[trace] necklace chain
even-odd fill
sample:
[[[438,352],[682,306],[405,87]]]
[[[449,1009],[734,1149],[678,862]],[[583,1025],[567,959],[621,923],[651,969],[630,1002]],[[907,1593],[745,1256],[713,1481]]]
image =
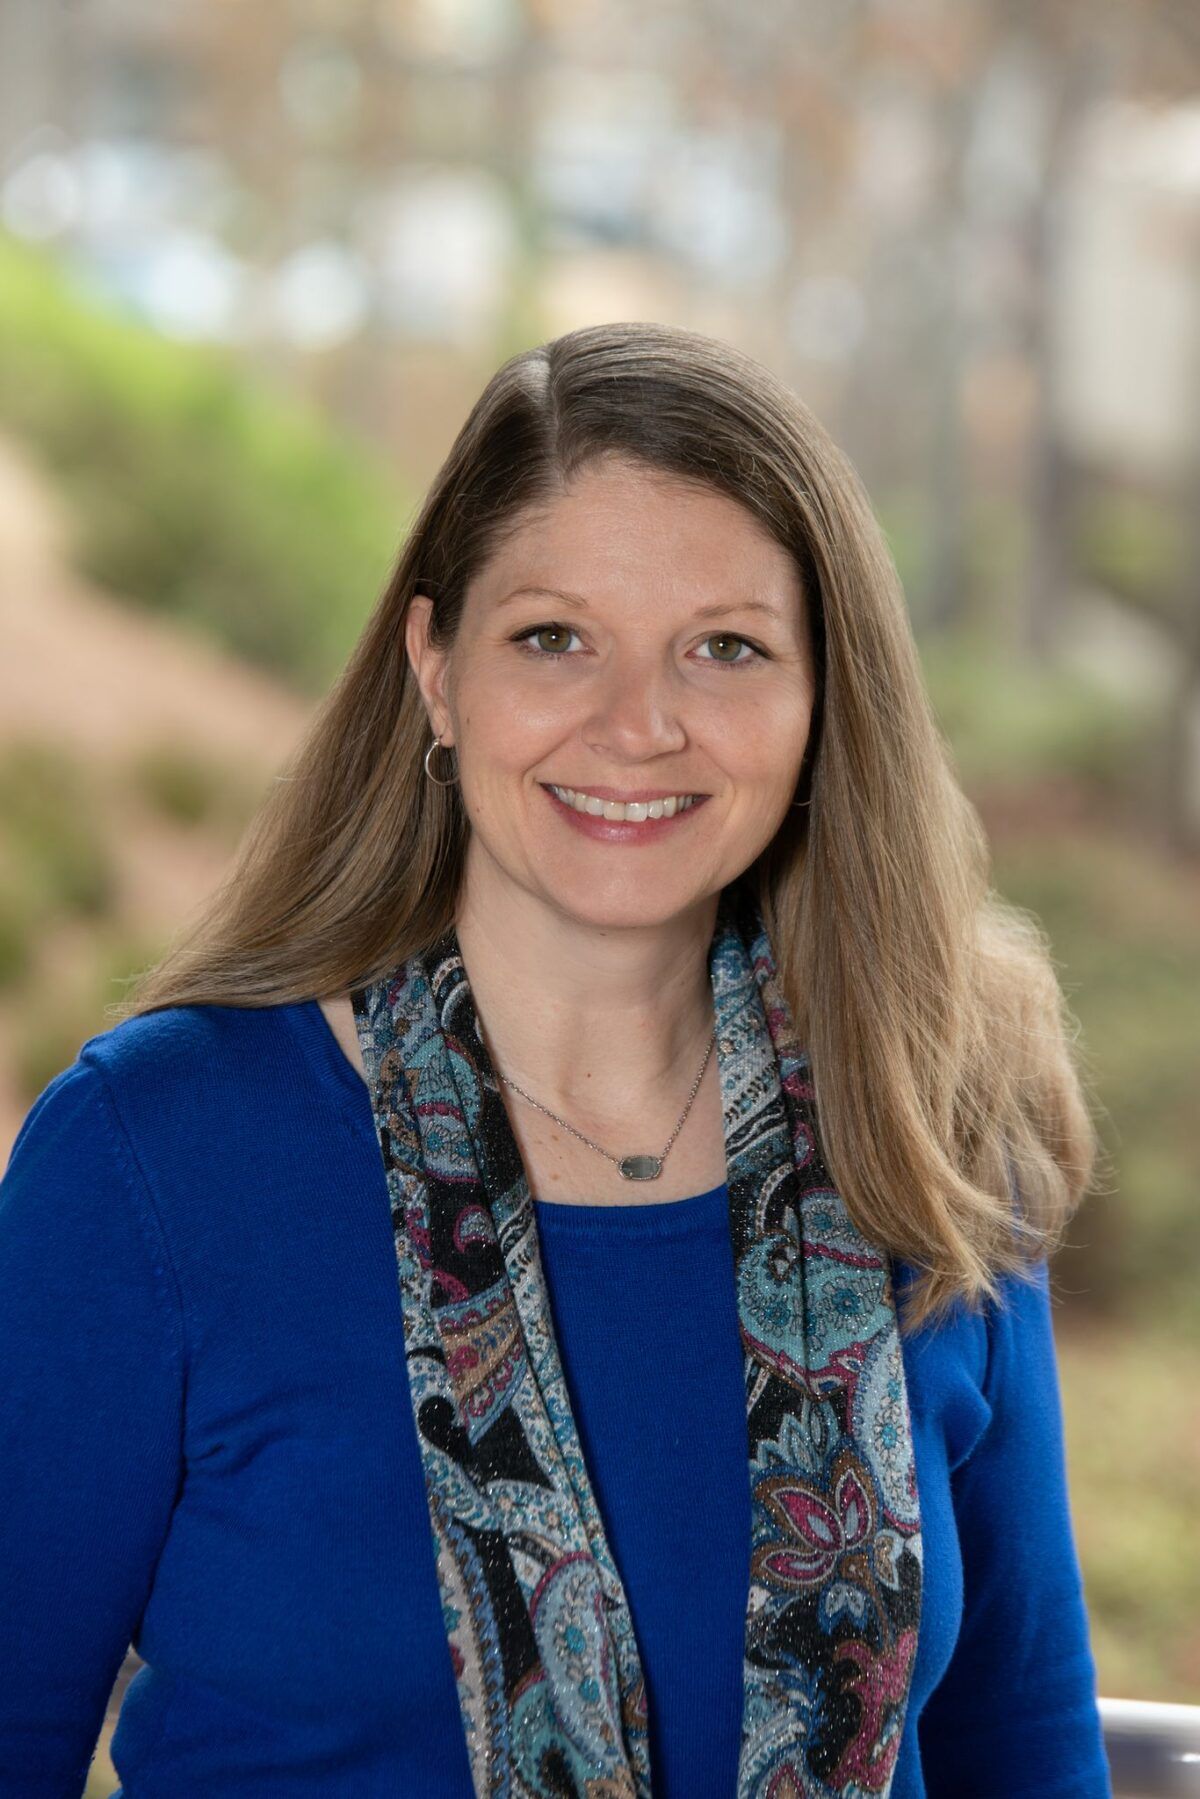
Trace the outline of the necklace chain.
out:
[[[655,1178],[686,1119],[697,1094],[716,1041],[715,1027],[700,1068],[680,1118],[658,1157],[619,1156],[613,1155],[527,1093],[508,1077],[499,1073],[497,1077],[529,1103],[540,1110],[597,1152],[616,1164],[627,1178],[643,1179]],[[629,1174],[628,1169],[631,1164],[653,1164],[653,1173]]]

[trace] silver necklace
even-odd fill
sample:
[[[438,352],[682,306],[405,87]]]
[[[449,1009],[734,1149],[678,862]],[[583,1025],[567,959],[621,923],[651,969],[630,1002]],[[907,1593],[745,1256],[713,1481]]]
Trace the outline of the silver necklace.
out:
[[[715,1027],[704,1058],[682,1114],[659,1156],[641,1155],[615,1156],[587,1137],[567,1121],[551,1111],[502,1074],[497,1077],[522,1097],[599,1153],[617,1165],[623,1177],[629,1180],[645,1181],[657,1178],[661,1172],[664,1160],[688,1115],[699,1088],[716,1039]]]

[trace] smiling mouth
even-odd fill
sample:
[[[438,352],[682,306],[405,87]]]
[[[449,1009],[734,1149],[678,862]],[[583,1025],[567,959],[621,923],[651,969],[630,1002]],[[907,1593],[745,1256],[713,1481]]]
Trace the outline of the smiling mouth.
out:
[[[551,783],[543,783],[558,799],[580,813],[614,822],[639,822],[672,817],[699,804],[709,796],[702,794],[678,794],[626,802],[611,799],[583,790],[576,790]]]

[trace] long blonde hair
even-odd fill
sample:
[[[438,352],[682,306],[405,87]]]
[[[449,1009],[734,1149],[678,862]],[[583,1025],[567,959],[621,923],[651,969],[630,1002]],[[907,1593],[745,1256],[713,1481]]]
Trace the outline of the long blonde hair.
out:
[[[431,727],[404,649],[407,607],[416,592],[431,596],[434,641],[453,643],[469,582],[528,508],[550,501],[591,458],[613,453],[737,498],[793,556],[804,591],[819,686],[798,793],[806,798],[744,877],[755,889],[814,1077],[825,1158],[833,1181],[865,1236],[919,1271],[904,1300],[906,1330],[999,1297],[997,1279],[1053,1252],[1092,1179],[1100,1143],[1085,1097],[1074,1031],[1040,926],[990,887],[990,855],[978,814],[962,792],[929,703],[898,574],[855,470],[804,405],[762,365],[723,342],[658,323],[609,323],[575,331],[510,358],[487,383],[434,480],[359,642],[246,831],[225,881],[111,1014],[121,1018],[181,1004],[256,1006],[332,996],[379,978],[455,919],[469,825],[457,788],[434,785],[421,768]]]

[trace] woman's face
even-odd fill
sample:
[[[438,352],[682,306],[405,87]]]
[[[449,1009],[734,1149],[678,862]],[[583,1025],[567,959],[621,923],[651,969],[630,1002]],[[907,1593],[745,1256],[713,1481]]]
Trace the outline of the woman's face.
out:
[[[704,904],[751,864],[788,816],[808,736],[814,697],[814,675],[799,580],[790,557],[736,500],[609,457],[582,470],[566,494],[527,518],[468,588],[458,637],[447,653],[428,644],[431,600],[418,594],[409,611],[406,646],[436,733],[454,750],[471,831],[466,881],[474,904],[514,899],[514,888],[574,919],[598,925],[654,925]],[[619,801],[636,802],[648,815],[612,818]],[[454,765],[438,752],[431,765],[443,779]],[[670,817],[671,799],[703,796]]]

